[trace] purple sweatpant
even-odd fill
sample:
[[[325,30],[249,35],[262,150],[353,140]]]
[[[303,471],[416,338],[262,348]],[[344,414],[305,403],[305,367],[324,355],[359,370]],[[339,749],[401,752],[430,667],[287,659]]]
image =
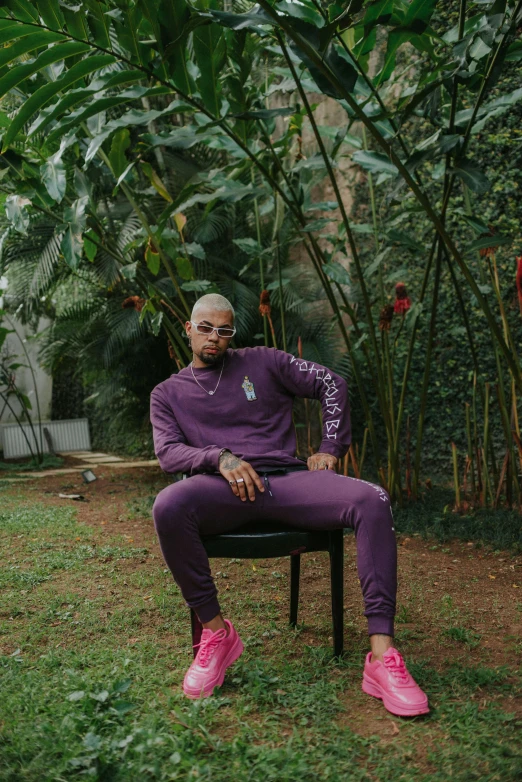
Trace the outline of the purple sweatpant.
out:
[[[256,491],[256,501],[242,501],[234,495],[228,484],[221,475],[200,474],[177,482],[163,489],[156,498],[153,511],[155,525],[164,558],[189,607],[194,609],[202,623],[208,622],[220,612],[216,587],[212,578],[208,559],[200,536],[230,531],[248,522],[259,520],[278,521],[306,529],[327,530],[349,527],[355,530],[358,572],[361,585],[370,635],[377,633],[393,636],[396,592],[396,544],[389,495],[378,485],[324,470],[319,471],[302,471],[268,476],[271,493]]]

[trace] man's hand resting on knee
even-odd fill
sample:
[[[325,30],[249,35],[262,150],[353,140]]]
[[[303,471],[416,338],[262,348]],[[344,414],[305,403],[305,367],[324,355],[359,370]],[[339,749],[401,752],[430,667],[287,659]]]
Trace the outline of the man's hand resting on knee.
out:
[[[334,470],[337,463],[337,458],[331,454],[321,453],[316,453],[309,457],[307,461],[307,466],[310,471],[317,470]]]
[[[264,492],[264,487],[260,477],[255,471],[250,464],[237,457],[229,451],[226,451],[221,454],[219,461],[219,470],[221,474],[229,483],[234,494],[239,497],[242,501],[246,501],[247,497],[253,502],[255,499],[255,487],[257,486],[260,492]]]

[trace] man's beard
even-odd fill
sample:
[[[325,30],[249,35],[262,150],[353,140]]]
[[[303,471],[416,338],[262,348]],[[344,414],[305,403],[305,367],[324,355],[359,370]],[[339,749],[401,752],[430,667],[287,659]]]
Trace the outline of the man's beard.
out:
[[[223,358],[223,353],[220,352],[214,355],[210,354],[205,354],[203,352],[194,355],[205,364],[209,366],[215,365],[221,362]]]

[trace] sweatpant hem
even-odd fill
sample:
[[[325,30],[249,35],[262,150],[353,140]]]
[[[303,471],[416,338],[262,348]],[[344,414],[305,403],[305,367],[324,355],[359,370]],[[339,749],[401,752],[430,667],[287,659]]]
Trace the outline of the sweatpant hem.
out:
[[[200,622],[203,624],[210,621],[219,614],[221,610],[217,597],[214,597],[205,604],[191,607],[196,613]]]
[[[373,615],[367,617],[368,621],[368,635],[378,634],[394,636],[394,620],[395,619],[383,616]]]

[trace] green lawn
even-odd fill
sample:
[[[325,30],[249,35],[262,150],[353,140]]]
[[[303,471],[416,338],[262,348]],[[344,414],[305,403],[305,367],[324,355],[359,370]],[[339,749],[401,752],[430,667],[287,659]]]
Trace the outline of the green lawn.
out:
[[[516,667],[516,638],[507,665],[486,665],[479,653],[480,635],[460,624],[450,600],[442,601],[432,659],[429,643],[416,655],[416,633],[406,627],[408,608],[405,604],[398,636],[412,672],[430,695],[431,716],[408,720],[393,717],[359,690],[366,640],[359,626],[347,624],[345,659],[332,662],[328,609],[318,612],[313,634],[303,625],[296,633],[286,625],[286,561],[272,561],[262,574],[266,587],[259,591],[251,564],[221,563],[218,578],[240,626],[246,650],[215,697],[201,702],[186,701],[179,685],[190,659],[187,610],[155,547],[152,528],[146,517],[148,503],[128,502],[125,520],[136,527],[140,543],[114,525],[101,528],[98,515],[93,526],[77,521],[78,508],[22,500],[18,486],[3,494],[0,512],[0,532],[3,555],[0,614],[1,684],[0,719],[0,781],[5,782],[41,782],[83,779],[110,781],[175,780],[309,782],[320,780],[505,781],[522,779],[521,720],[513,695],[521,697],[522,679]],[[230,575],[241,571],[241,589]]]

